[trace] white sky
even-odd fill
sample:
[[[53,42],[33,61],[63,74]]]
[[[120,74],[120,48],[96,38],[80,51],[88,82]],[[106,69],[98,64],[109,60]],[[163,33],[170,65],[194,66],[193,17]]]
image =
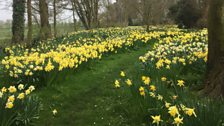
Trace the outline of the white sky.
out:
[[[12,0],[0,0],[0,21],[12,20],[12,7],[11,3],[12,5]],[[63,16],[58,17],[64,21],[66,21],[71,20],[72,16],[72,13],[70,11],[66,11],[62,14],[61,15]]]
[[[0,21],[12,20],[12,8],[11,6],[12,0],[0,0]],[[61,17],[60,19],[64,20],[62,21],[67,21],[72,20],[72,14],[70,11],[65,11],[60,17]],[[117,0],[112,0],[110,1],[114,2]],[[71,18],[69,18],[70,16]]]
[[[7,21],[5,20],[12,19],[12,9],[10,3],[10,1],[13,1],[11,0],[0,0],[0,20]]]

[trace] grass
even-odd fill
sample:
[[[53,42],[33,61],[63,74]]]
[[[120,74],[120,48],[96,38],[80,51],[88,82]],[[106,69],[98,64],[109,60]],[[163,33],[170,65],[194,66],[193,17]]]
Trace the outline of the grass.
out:
[[[11,25],[7,24],[0,24],[0,47],[5,47],[10,46],[12,34],[11,29]],[[58,23],[57,26],[57,36],[61,36],[69,33],[74,31],[74,27],[72,23]],[[33,25],[33,39],[38,38],[39,28],[37,25]],[[25,30],[25,34],[24,32],[25,38],[26,40],[28,30],[26,26]],[[53,24],[51,25],[52,33],[53,35]],[[80,29],[78,24],[78,29],[76,30],[80,30]]]
[[[142,47],[141,49],[135,50],[128,50],[130,51],[107,56],[102,59],[103,60],[93,62],[86,66],[86,65],[79,69],[72,75],[67,76],[65,81],[57,85],[53,86],[46,87],[38,91],[37,94],[42,98],[43,106],[43,110],[41,113],[40,119],[37,125],[40,126],[89,126],[93,125],[102,126],[110,125],[114,126],[117,125],[124,126],[128,125],[128,118],[123,116],[125,113],[120,107],[120,97],[114,89],[113,85],[115,77],[118,77],[120,70],[124,70],[132,73],[133,77],[137,73],[136,66],[138,66],[138,57],[146,53],[149,47]],[[58,114],[55,116],[52,115],[52,109],[58,109]]]

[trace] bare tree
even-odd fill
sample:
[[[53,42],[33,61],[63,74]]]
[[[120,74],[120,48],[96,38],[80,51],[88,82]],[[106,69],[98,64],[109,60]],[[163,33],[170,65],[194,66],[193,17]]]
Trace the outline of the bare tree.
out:
[[[58,16],[59,14],[63,13],[64,10],[69,8],[67,8],[67,7],[70,1],[66,0],[50,0],[48,4],[49,8],[49,12],[50,12],[49,16],[52,17],[53,17],[53,25],[54,33],[54,37],[57,37],[57,24],[58,20],[57,22]]]
[[[96,27],[98,27],[98,16],[99,4],[99,0],[73,0],[74,8],[75,9],[78,16],[86,29],[90,29]]]
[[[175,2],[175,0],[158,0],[160,1],[156,0],[141,0],[140,12],[142,16],[143,20],[143,24],[147,26],[146,27],[147,31],[149,31],[149,25],[153,25],[160,24],[164,22],[165,22],[165,18],[168,18],[166,17],[170,6],[174,4]]]
[[[76,25],[77,19],[76,21],[75,12],[75,4],[76,3],[72,2],[71,1],[72,7],[71,11],[72,9],[73,22],[73,26],[75,32],[77,30]]]

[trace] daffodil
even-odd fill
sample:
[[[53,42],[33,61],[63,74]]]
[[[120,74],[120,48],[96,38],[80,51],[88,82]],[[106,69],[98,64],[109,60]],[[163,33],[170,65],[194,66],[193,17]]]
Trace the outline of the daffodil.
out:
[[[177,82],[179,83],[177,84],[178,86],[183,87],[185,82],[182,80],[178,80]]]
[[[179,97],[177,95],[173,95],[175,96],[172,96],[173,100],[175,100]]]
[[[144,87],[141,86],[139,89],[139,90],[141,96],[145,96],[145,91]]]
[[[157,116],[152,116],[150,117],[154,120],[153,121],[152,123],[154,124],[155,122],[158,126],[159,124],[162,120],[161,121],[161,116],[159,115],[155,115]]]
[[[142,78],[143,82],[145,85],[149,85],[151,81],[150,77],[143,76]]]
[[[17,90],[15,86],[10,86],[8,89],[10,93],[15,93]]]
[[[35,88],[32,84],[29,88],[29,89],[32,93],[35,89]]]
[[[19,99],[24,99],[25,95],[24,93],[20,93],[17,97]]]
[[[156,97],[155,93],[151,92],[149,93],[152,98],[155,98]]]
[[[132,81],[129,79],[128,79],[125,81],[128,86],[131,86],[132,85]]]
[[[172,106],[167,109],[169,110],[168,112],[172,117],[176,117],[174,116],[179,115],[179,112],[177,107],[176,106]]]
[[[14,105],[13,102],[7,102],[5,108],[9,109],[13,108]]]
[[[157,99],[158,97],[158,100],[162,101],[163,100],[163,96],[159,94],[158,93]]]
[[[52,112],[54,116],[58,113],[58,112],[55,108]]]
[[[3,96],[3,94],[0,90],[0,98],[4,97]]]
[[[12,95],[8,97],[8,102],[14,102],[15,101],[15,97],[16,96]]]
[[[19,90],[23,90],[24,89],[24,85],[23,84],[19,84],[18,87]]]
[[[194,115],[196,118],[197,116],[194,110],[196,109],[193,108],[185,108],[184,110],[187,115],[190,116]]]
[[[162,77],[161,80],[162,81],[166,81],[168,79],[166,77]]]
[[[173,125],[174,123],[176,126],[180,126],[180,124],[183,124],[183,118],[180,118],[179,116],[175,118],[174,119]]]
[[[27,89],[25,92],[26,95],[29,95],[31,93],[30,89]]]
[[[120,82],[117,80],[115,80],[115,84],[114,82],[115,86],[115,88],[120,88]]]
[[[170,107],[171,103],[167,102],[165,102],[165,107],[168,108]]]
[[[125,77],[125,72],[123,71],[121,71],[120,74],[121,77]]]
[[[7,92],[7,88],[5,87],[4,87],[1,89],[2,93],[3,93]]]
[[[150,90],[154,92],[155,90],[156,92],[156,86],[154,85],[150,85]]]
[[[49,72],[54,69],[54,67],[51,61],[52,60],[49,60],[47,66],[46,64],[45,71],[48,72]]]

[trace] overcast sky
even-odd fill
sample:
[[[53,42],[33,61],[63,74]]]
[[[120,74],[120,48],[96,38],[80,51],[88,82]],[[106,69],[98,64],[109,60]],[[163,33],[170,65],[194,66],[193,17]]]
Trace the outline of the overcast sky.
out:
[[[12,9],[9,1],[13,1],[11,0],[1,0],[0,3],[0,20],[7,21],[5,20],[12,19]]]
[[[12,8],[11,6],[12,0],[0,0],[0,21],[12,20]],[[57,17],[64,21],[72,20],[72,13],[70,11],[66,11],[62,14],[61,15],[63,16]]]
[[[12,8],[11,6],[12,0],[0,0],[0,21],[2,21],[11,20],[12,18]],[[68,11],[65,11],[60,18],[61,20],[66,21],[72,20],[72,13]],[[114,2],[117,0],[112,0],[110,1]]]

